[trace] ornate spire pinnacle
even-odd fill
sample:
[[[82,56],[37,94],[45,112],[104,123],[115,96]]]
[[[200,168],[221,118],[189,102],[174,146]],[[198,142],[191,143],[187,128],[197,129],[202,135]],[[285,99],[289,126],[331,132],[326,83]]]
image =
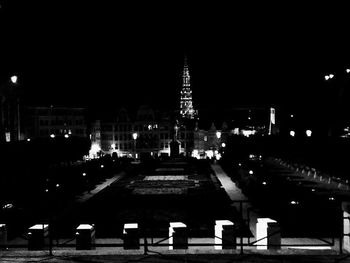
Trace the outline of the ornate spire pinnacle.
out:
[[[181,93],[180,106],[180,113],[183,118],[194,119],[197,114],[193,107],[192,100],[192,91],[190,87],[190,79],[189,68],[187,62],[187,58],[185,55],[184,62],[184,66],[182,78],[183,80]]]

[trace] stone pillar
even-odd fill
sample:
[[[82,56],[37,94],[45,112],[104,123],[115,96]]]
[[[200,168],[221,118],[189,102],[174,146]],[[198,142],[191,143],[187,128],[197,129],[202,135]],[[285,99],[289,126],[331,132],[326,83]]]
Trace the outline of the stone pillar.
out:
[[[124,224],[123,234],[124,246],[123,244],[124,249],[139,249],[140,247],[140,241],[138,225],[137,223],[126,223],[128,224]]]
[[[6,249],[7,243],[7,229],[5,224],[0,224],[0,250],[2,249]]]
[[[86,224],[80,224],[76,229],[76,249],[79,250],[88,250],[95,249],[95,229],[94,225]]]
[[[36,224],[28,229],[28,250],[41,250],[44,248],[45,244],[45,238],[49,237],[48,236],[49,225],[47,224]]]
[[[342,203],[343,219],[343,237],[341,242],[342,242],[343,249],[348,252],[350,252],[350,203],[348,202],[344,202]]]
[[[270,249],[279,249],[281,244],[280,228],[278,224],[275,220],[268,218],[260,218],[256,219],[258,220],[256,227],[256,240],[260,240],[255,244],[257,245],[257,249],[263,250]]]
[[[180,222],[171,222],[169,228],[169,250],[178,249],[187,249],[188,247],[187,227],[184,223]]]
[[[219,250],[223,249],[236,248],[236,238],[234,234],[234,223],[228,220],[216,220],[214,229],[215,231],[214,243],[215,243],[214,249]]]

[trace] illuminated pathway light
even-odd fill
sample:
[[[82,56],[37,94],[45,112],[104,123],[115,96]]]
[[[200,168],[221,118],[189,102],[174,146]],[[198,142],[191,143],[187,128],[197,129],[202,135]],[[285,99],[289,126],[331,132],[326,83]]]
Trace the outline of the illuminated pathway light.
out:
[[[254,174],[253,170],[249,170],[249,174],[252,175]]]

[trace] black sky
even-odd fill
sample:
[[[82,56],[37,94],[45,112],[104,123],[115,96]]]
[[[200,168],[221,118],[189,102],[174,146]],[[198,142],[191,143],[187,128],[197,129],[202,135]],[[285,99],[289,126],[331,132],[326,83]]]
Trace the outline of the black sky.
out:
[[[24,95],[28,103],[81,105],[109,109],[125,106],[130,107],[145,103],[161,108],[177,108],[184,54],[188,56],[195,105],[200,108],[228,108],[243,104],[276,104],[312,107],[313,102],[326,97],[323,75],[329,72],[342,72],[350,65],[349,16],[345,9],[337,8],[326,3],[322,6],[263,5],[259,6],[249,3],[245,6],[194,5],[175,3],[164,5],[141,5],[135,2],[125,5],[96,1],[11,1],[1,1],[0,18],[0,79],[3,83],[13,73],[19,75]]]

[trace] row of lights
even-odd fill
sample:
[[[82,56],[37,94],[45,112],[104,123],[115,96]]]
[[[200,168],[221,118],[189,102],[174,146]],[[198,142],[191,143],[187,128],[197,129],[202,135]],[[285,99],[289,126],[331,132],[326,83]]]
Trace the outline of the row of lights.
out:
[[[311,137],[312,133],[312,131],[310,130],[306,130],[306,135],[307,137]],[[290,136],[294,137],[296,134],[294,130],[291,130],[289,134],[290,134]]]
[[[331,73],[332,74],[325,75],[324,77],[326,81],[334,78],[335,76],[335,75]],[[348,74],[350,73],[350,68],[348,68],[344,71]]]
[[[55,134],[51,134],[50,136],[51,138],[55,138],[57,136]],[[69,134],[65,134],[64,136],[65,138],[69,138],[70,137]]]

